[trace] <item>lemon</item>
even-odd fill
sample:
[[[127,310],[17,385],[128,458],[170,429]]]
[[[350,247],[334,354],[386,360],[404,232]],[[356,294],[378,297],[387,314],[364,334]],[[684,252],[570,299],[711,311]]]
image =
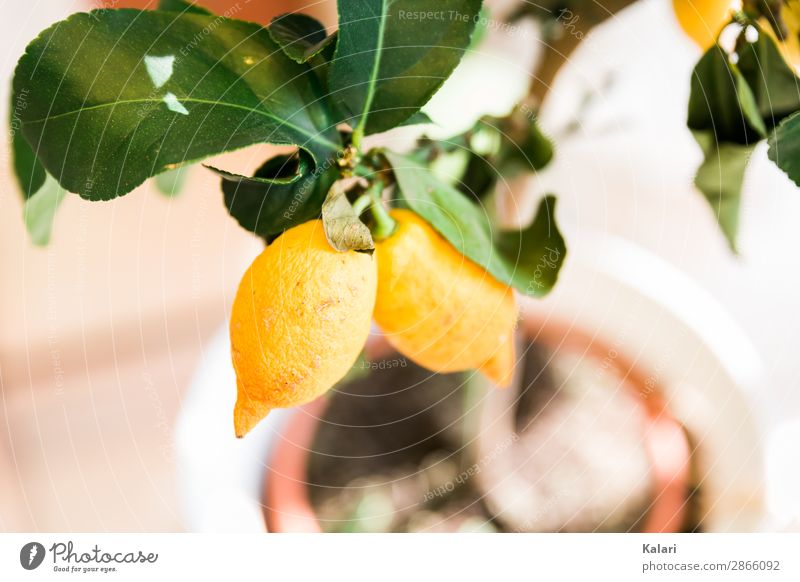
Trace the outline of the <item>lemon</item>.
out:
[[[390,213],[397,223],[396,230],[386,239],[376,242],[378,269],[378,291],[374,316],[390,343],[401,353],[422,366],[437,372],[454,372],[478,368],[497,385],[507,385],[510,381],[515,361],[514,342],[517,308],[513,291],[460,253],[419,216],[409,210],[397,209]]]
[[[672,0],[674,13],[682,29],[699,47],[705,50],[715,44],[719,32],[730,19],[733,5],[732,0]]]
[[[328,390],[348,372],[355,362],[369,334],[377,284],[376,260],[369,254],[352,251],[338,252],[328,244],[321,221],[314,220],[288,230],[271,243],[255,260],[243,276],[232,309],[230,328],[233,362],[237,379],[237,399],[234,412],[235,435],[242,437],[274,408],[283,408],[309,402]]]

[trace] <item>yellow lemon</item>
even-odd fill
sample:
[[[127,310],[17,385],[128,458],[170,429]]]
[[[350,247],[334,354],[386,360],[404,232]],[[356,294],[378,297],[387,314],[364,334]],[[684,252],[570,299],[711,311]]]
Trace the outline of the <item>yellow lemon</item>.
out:
[[[238,394],[234,412],[235,435],[242,437],[274,408],[289,407],[311,401],[329,389],[347,373],[356,360],[369,334],[377,284],[377,270],[374,256],[353,251],[337,252],[328,244],[321,221],[314,220],[288,230],[274,241],[256,258],[243,277],[233,304],[230,326],[233,364],[236,372]]]
[[[378,292],[374,316],[389,341],[398,351],[424,367],[440,373],[479,369],[497,385],[506,385],[510,382],[514,365],[514,332],[517,316],[517,308],[513,291],[461,254],[425,221],[413,212],[399,208],[390,213],[397,222],[396,231],[385,240],[375,243],[378,262]]]
[[[717,36],[724,25],[728,23],[734,3],[730,0],[672,0],[674,13],[682,29],[703,50],[710,48],[716,41]]]

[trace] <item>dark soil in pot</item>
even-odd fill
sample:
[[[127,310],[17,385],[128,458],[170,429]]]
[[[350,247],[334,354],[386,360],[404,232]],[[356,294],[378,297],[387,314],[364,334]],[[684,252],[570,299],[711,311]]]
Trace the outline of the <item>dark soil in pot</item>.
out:
[[[309,452],[307,473],[308,495],[324,531],[637,531],[649,507],[652,494],[647,477],[649,461],[641,446],[641,437],[629,431],[617,434],[639,409],[615,393],[588,397],[596,391],[597,370],[554,355],[549,349],[531,342],[522,347],[524,365],[512,431],[478,459],[475,437],[480,433],[481,402],[493,388],[478,373],[436,375],[397,355],[373,362],[359,362],[350,380],[340,385],[330,396]],[[515,473],[529,488],[522,495],[535,496],[537,505],[524,516],[509,516],[503,512],[514,511],[492,502],[508,473]],[[608,486],[609,474],[628,471],[630,485],[622,494]],[[577,431],[585,434],[581,440],[571,437]],[[695,529],[688,521],[685,529]]]

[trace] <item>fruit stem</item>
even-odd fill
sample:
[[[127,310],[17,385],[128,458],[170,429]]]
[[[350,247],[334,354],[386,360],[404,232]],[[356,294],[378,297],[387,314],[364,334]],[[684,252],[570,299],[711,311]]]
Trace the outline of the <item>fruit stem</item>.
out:
[[[361,147],[361,141],[363,137],[364,132],[363,127],[360,126],[356,127],[351,136],[351,144],[356,150],[360,151]]]
[[[354,212],[356,216],[360,216],[369,205],[373,201],[370,195],[365,193],[360,196],[353,202],[352,207]]]
[[[382,181],[375,181],[369,188],[367,192],[371,198],[371,204],[370,209],[375,221],[375,225],[372,231],[373,238],[377,240],[382,240],[391,235],[396,226],[396,222],[388,213],[383,204],[381,196],[384,185]]]

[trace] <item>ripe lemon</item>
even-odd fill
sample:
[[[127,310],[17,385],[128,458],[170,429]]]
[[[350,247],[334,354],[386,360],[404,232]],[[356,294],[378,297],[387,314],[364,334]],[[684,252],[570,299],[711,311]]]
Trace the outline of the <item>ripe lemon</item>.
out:
[[[510,381],[514,365],[514,332],[517,316],[517,308],[513,291],[461,254],[418,215],[408,210],[396,209],[390,213],[397,222],[396,232],[384,240],[375,243],[378,266],[378,292],[374,316],[389,341],[398,351],[424,367],[440,373],[479,369],[497,385],[507,385]]]
[[[730,19],[733,2],[729,0],[672,0],[673,10],[680,25],[686,34],[701,48],[705,50],[714,45],[719,32]]]
[[[256,258],[243,277],[233,304],[230,326],[233,364],[236,372],[238,394],[234,412],[235,435],[242,437],[274,408],[289,407],[311,401],[329,389],[347,373],[356,360],[369,334],[377,284],[376,260],[372,255],[351,251],[337,253],[326,240],[321,220],[314,220],[288,230],[274,241]]]

